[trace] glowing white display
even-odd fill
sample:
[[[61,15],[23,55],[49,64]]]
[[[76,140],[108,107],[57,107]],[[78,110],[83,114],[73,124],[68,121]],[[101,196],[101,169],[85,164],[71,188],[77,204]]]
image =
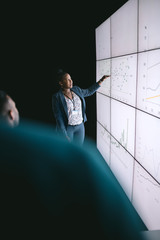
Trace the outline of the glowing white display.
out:
[[[111,134],[117,139],[120,144],[134,156],[134,151],[135,133],[135,109],[125,104],[123,104],[120,102],[111,99]]]
[[[105,129],[109,131],[110,133],[110,98],[109,98],[102,94],[98,93],[97,94],[97,121],[101,123]]]
[[[137,52],[137,0],[131,0],[124,4],[122,8],[115,12],[111,17],[111,55],[112,57],[117,56],[124,55],[130,53]]]
[[[137,104],[138,108],[143,110],[156,116],[160,117],[160,49],[159,49],[157,50],[156,50],[140,53],[138,59],[138,75]]]
[[[160,223],[160,186],[138,163],[135,163],[134,179],[133,190],[133,204],[137,210],[142,219],[144,219],[146,226],[147,224],[148,229],[156,230],[160,229],[159,225]]]
[[[159,15],[160,9],[160,1],[158,0],[139,0],[139,51],[148,50],[158,48],[160,47],[160,29],[159,25],[160,21],[160,13]]]
[[[98,90],[96,95],[97,99],[97,147],[119,182],[123,189],[149,230],[156,230],[160,229],[160,29],[159,25],[160,21],[160,0],[129,0],[118,10],[96,29],[96,82],[104,75],[111,75],[111,77],[106,79]]]
[[[111,67],[110,63],[110,59],[105,59],[107,60],[103,60],[97,61],[96,65],[97,63],[96,70],[97,68],[96,73],[96,81],[100,81],[98,80],[104,75],[110,75],[110,71]],[[110,78],[108,78],[108,81],[104,81],[101,85],[101,88],[98,89],[98,92],[100,92],[106,95],[110,96]]]
[[[96,52],[96,58],[97,60],[100,59],[110,58],[110,19],[107,19],[106,21],[101,24],[101,26],[99,26],[96,30],[96,45],[97,43]]]
[[[128,197],[131,201],[132,188],[133,174],[133,167],[134,159],[112,136],[111,141],[111,161],[110,165],[111,169],[120,183]]]
[[[136,94],[136,80],[137,60],[137,54],[133,54],[135,55],[129,55],[121,57],[113,58],[112,61],[111,83],[111,95],[112,97],[121,101],[129,104],[135,106]]]
[[[137,118],[136,139],[136,158],[147,171],[160,183],[160,120],[145,113],[140,111],[137,111]]]
[[[104,128],[104,127],[97,122],[97,147],[101,153],[106,162],[109,164],[110,160],[110,135]]]

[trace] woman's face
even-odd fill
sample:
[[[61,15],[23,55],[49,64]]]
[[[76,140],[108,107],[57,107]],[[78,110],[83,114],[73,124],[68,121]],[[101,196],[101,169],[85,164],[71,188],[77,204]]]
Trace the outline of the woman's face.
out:
[[[65,89],[69,89],[73,87],[73,82],[70,75],[67,73],[62,77],[62,79],[59,83],[62,88]]]

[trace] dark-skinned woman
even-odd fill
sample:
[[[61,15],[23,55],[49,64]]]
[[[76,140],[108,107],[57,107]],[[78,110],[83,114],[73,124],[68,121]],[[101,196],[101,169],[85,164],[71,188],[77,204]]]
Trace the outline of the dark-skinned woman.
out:
[[[73,86],[73,81],[69,73],[66,72],[62,70],[61,69],[58,73],[58,82],[61,88],[60,89],[57,93],[53,94],[52,99],[52,107],[54,115],[56,122],[56,127],[69,141],[73,141],[75,140],[79,142],[81,144],[83,144],[85,136],[85,129],[84,124],[87,120],[86,114],[85,112],[86,108],[85,97],[87,97],[93,95],[100,86],[103,81],[107,78],[111,76],[107,75],[104,75],[99,81],[95,83],[90,87],[86,89],[83,89],[77,86]]]

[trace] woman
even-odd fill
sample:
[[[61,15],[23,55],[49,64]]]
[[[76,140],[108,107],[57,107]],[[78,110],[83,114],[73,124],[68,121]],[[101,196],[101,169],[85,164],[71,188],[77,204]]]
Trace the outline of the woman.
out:
[[[84,124],[87,120],[86,114],[85,112],[86,108],[85,99],[83,98],[93,95],[100,86],[101,84],[109,75],[105,75],[96,83],[87,89],[81,89],[81,88],[77,86],[73,86],[73,82],[70,75],[68,73],[61,70],[58,74],[58,81],[61,88],[57,93],[53,94],[52,99],[52,107],[54,115],[56,121],[57,129],[61,131],[69,141],[77,140],[81,143],[83,143],[85,135],[85,131]]]

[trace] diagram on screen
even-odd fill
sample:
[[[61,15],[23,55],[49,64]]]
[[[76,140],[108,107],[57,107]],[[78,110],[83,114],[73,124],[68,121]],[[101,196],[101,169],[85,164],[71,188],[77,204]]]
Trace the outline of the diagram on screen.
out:
[[[101,153],[103,157],[108,164],[110,163],[110,135],[101,124],[97,122],[97,147]]]
[[[97,73],[97,81],[98,81],[105,75],[110,75],[110,59],[105,59],[107,60],[103,60],[97,61],[97,67],[96,65],[97,71],[96,69]],[[101,85],[101,86],[98,90],[98,92],[100,92],[108,96],[110,96],[110,78],[107,78]]]
[[[153,51],[149,51],[144,53],[140,53],[139,56],[138,85],[138,91],[137,100],[138,98],[137,104],[138,108],[142,109],[147,112],[151,113],[153,115],[160,117],[160,50],[155,50]]]
[[[136,158],[152,176],[160,183],[160,149],[159,145],[160,141],[160,136],[159,119],[144,113],[138,110],[137,115],[137,122],[136,151]]]
[[[123,104],[117,101],[112,99],[111,102],[111,133],[124,148],[130,152],[133,157],[134,155],[134,150],[135,130],[135,109],[125,104]]]
[[[153,1],[147,0],[144,1],[144,0],[139,2],[139,46],[139,51],[154,49],[155,49],[159,47],[160,39],[160,27],[159,29],[160,16],[159,12],[160,6],[160,1],[158,0],[151,0]]]
[[[133,204],[144,221],[149,229],[155,229],[153,230],[159,229],[160,217],[160,186],[137,162],[135,165],[134,183],[133,188]]]
[[[120,183],[130,200],[131,200],[132,185],[133,175],[133,164],[134,160],[132,156],[112,137],[111,138],[111,161],[110,166],[114,174]]]
[[[112,97],[118,100],[134,106],[135,106],[136,90],[136,75],[137,59],[137,55],[135,54],[127,56],[115,58],[112,59],[111,69],[112,67],[111,76],[111,97]]]

